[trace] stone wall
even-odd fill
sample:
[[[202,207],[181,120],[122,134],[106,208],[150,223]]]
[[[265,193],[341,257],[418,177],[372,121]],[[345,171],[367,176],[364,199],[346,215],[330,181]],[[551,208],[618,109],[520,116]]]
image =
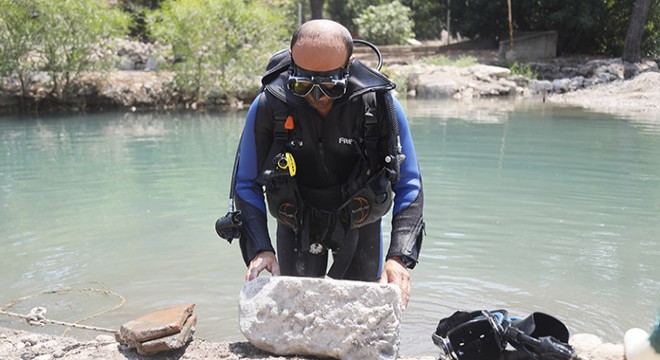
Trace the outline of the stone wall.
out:
[[[546,31],[544,32],[536,32],[514,33],[513,42],[513,49],[510,49],[510,40],[507,35],[506,39],[499,42],[499,54],[501,58],[507,61],[528,61],[542,59],[548,59],[555,58],[557,53],[557,45],[558,33],[555,31]]]

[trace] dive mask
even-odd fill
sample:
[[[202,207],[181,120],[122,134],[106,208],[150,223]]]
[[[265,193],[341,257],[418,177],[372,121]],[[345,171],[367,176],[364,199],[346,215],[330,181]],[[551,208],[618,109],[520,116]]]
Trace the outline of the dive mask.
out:
[[[287,83],[288,88],[295,96],[304,97],[311,93],[314,99],[319,100],[323,94],[334,100],[339,98],[345,94],[347,86],[347,80],[349,75],[347,69],[342,68],[338,68],[334,70],[323,72],[315,72],[302,69],[294,64],[292,64]]]

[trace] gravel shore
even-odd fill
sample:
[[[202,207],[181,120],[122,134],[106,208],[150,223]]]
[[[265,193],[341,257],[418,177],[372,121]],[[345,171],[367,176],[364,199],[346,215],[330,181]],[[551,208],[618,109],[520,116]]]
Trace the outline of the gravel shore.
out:
[[[613,114],[641,122],[660,124],[660,72],[644,72],[629,80],[621,80],[606,84],[597,85],[592,87],[562,94],[552,94],[547,101],[559,104],[578,106],[588,110]]]
[[[168,360],[183,359],[238,360],[248,359],[255,360],[305,360],[318,359],[314,357],[282,356],[271,355],[256,348],[247,342],[212,342],[199,338],[194,338],[183,348],[150,356],[140,356],[132,349],[128,349],[117,343],[112,335],[99,335],[93,340],[82,340],[67,336],[48,335],[0,327],[0,360],[49,360],[58,359],[81,360],[93,359],[114,360]],[[622,344],[603,343],[600,339],[593,335],[585,334],[577,334],[572,337],[570,342],[581,360],[624,360],[624,349]],[[502,360],[517,360],[528,359],[528,356],[521,356],[521,352],[506,352]],[[399,360],[436,360],[439,356],[423,356],[412,358],[400,357]]]
[[[0,360],[46,360],[59,359],[82,360],[94,359],[115,360],[168,360],[181,359],[236,360],[241,359],[264,360],[287,359],[294,360],[317,359],[315,358],[293,356],[289,357],[271,355],[256,348],[247,342],[212,342],[199,338],[194,338],[188,345],[181,349],[149,356],[138,355],[134,350],[125,348],[117,343],[112,335],[100,335],[91,341],[83,341],[76,338],[42,334],[0,327]],[[416,360],[431,360],[435,357],[423,357]],[[410,359],[401,358],[401,360],[415,360]]]

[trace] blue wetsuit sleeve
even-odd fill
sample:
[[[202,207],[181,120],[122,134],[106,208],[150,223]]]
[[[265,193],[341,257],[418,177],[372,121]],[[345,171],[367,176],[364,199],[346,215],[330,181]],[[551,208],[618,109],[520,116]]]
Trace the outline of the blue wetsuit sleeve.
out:
[[[391,241],[387,256],[388,259],[395,256],[400,256],[409,268],[413,268],[417,263],[421,247],[424,228],[423,213],[423,192],[421,175],[406,115],[397,99],[393,98],[399,129],[399,134],[403,153],[406,157],[405,161],[400,165],[400,180],[392,187],[395,193],[393,211]]]
[[[241,240],[240,244],[244,260],[247,264],[261,251],[274,251],[268,231],[267,225],[266,208],[262,188],[257,182],[261,162],[258,157],[257,144],[259,140],[257,136],[259,113],[262,109],[260,105],[263,94],[261,94],[253,102],[248,112],[239,148],[240,154],[236,176],[235,195],[236,206],[241,212],[242,217]]]

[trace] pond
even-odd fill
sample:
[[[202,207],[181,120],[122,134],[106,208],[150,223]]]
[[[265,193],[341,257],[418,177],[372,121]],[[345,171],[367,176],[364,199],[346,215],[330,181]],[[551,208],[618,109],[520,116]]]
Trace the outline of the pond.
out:
[[[533,101],[486,100],[469,102],[404,100],[424,179],[426,233],[419,264],[412,274],[412,300],[403,318],[400,353],[405,356],[438,355],[430,337],[438,321],[457,310],[508,309],[511,315],[523,316],[539,310],[562,319],[573,333],[593,333],[610,342],[620,343],[624,332],[630,327],[650,328],[660,303],[660,126]],[[113,328],[153,310],[185,302],[195,303],[199,318],[196,335],[214,341],[244,341],[237,324],[237,302],[245,271],[237,243],[231,245],[216,236],[213,222],[227,211],[228,183],[245,112],[205,114],[115,112],[99,114],[0,118],[0,303],[17,312],[27,312],[36,305],[48,307],[48,317],[69,322],[88,318],[81,323]],[[0,326],[24,328],[18,319],[0,318]],[[64,329],[51,326],[37,330],[59,334]],[[74,331],[77,336],[91,339],[97,334]],[[383,229],[389,234],[389,218]]]

